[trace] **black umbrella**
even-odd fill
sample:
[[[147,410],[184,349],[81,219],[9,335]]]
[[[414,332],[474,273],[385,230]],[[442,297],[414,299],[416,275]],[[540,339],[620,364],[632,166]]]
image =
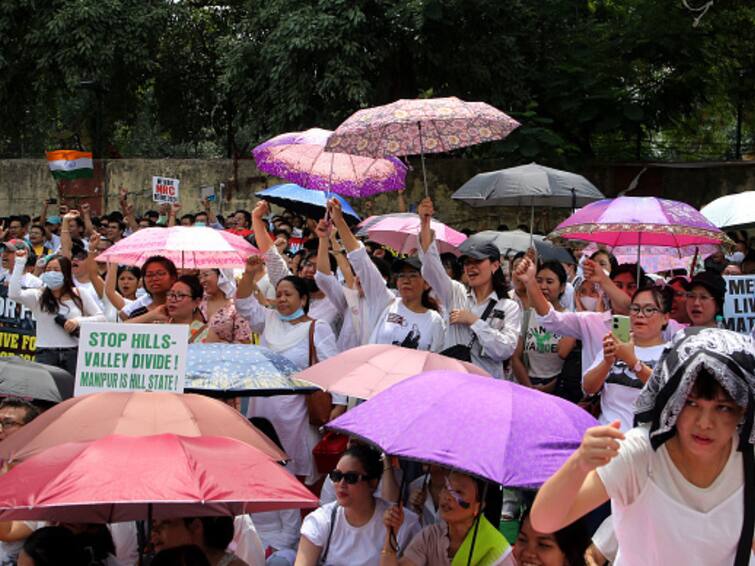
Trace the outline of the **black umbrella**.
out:
[[[72,397],[74,388],[74,377],[64,370],[57,367],[36,363],[14,356],[0,359],[0,396],[12,396],[56,403]]]

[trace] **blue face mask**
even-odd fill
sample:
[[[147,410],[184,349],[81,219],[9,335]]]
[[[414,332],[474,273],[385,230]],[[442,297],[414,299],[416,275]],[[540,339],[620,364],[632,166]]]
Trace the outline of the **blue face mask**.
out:
[[[205,227],[206,225],[206,223],[202,222],[196,222],[195,221],[194,226],[199,227]]]
[[[284,322],[289,322],[297,319],[305,315],[304,309],[300,307],[299,309],[289,315],[281,315],[279,312],[278,315],[279,319]]]
[[[51,290],[55,290],[59,289],[63,286],[64,282],[64,277],[62,272],[54,271],[48,271],[41,274],[40,278],[43,284]]]

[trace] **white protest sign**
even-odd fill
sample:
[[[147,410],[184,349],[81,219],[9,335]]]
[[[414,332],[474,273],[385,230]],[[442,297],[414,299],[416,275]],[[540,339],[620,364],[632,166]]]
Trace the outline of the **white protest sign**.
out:
[[[755,325],[755,274],[745,276],[725,276],[726,292],[724,303],[724,314],[723,327],[727,329],[742,333],[750,333]]]
[[[179,202],[179,187],[180,181],[176,179],[156,176],[152,176],[152,194],[154,202],[165,203],[169,203],[170,204]]]
[[[110,391],[158,391],[183,392],[186,366],[189,326],[178,324],[130,324],[108,323],[86,323],[81,326],[76,377],[74,391],[75,396],[91,393]]]
[[[214,202],[216,199],[215,190],[213,186],[204,186],[200,188],[201,194],[201,198],[210,202]]]

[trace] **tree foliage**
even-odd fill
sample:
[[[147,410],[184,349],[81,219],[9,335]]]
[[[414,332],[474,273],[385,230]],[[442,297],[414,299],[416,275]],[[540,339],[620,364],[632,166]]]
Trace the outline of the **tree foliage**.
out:
[[[465,150],[468,155],[557,162],[576,159],[683,158],[733,156],[737,117],[741,118],[745,149],[751,146],[755,129],[755,52],[750,44],[755,28],[755,5],[744,0],[721,0],[693,27],[694,15],[677,0],[506,0],[231,0],[215,2],[196,0],[5,0],[0,5],[0,155],[38,155],[46,148],[78,143],[123,156],[245,155],[253,144],[277,133],[317,126],[333,129],[356,109],[427,94],[487,101],[521,120],[524,126],[504,141]]]

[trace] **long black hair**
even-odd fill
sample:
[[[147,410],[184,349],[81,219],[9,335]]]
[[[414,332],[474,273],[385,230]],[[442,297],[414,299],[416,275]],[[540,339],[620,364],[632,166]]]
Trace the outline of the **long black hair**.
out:
[[[71,261],[65,257],[59,256],[49,261],[58,260],[64,279],[63,285],[60,290],[60,297],[68,295],[81,312],[84,313],[84,308],[81,299],[75,290],[75,286],[72,275]],[[61,302],[56,298],[51,289],[45,287],[40,298],[40,307],[42,311],[51,314],[58,314]]]
[[[278,286],[282,282],[286,281],[292,284],[302,299],[307,298],[303,305],[302,308],[305,313],[309,313],[310,302],[311,300],[310,287],[306,279],[296,276],[290,275],[281,279],[276,286],[276,291]]]
[[[498,269],[495,270],[492,275],[491,281],[493,288],[497,295],[499,299],[504,298],[508,298],[508,294],[510,290],[510,287],[502,268],[503,267],[499,265]]]

